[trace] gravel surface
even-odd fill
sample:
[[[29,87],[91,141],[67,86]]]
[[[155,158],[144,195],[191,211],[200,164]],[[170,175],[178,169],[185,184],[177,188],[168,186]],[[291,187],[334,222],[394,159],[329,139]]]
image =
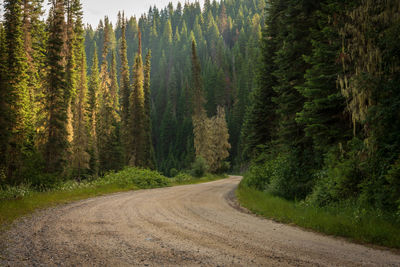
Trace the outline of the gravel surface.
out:
[[[168,188],[127,192],[90,199],[45,210],[24,218],[15,223],[11,229],[0,237],[0,266],[72,266],[130,266],[134,265],[147,266],[258,266],[262,265],[269,266],[400,266],[400,256],[389,251],[379,250],[347,242],[343,240],[306,231],[299,228],[281,224],[257,217],[237,209],[233,199],[233,193],[241,177],[232,178],[209,183]]]

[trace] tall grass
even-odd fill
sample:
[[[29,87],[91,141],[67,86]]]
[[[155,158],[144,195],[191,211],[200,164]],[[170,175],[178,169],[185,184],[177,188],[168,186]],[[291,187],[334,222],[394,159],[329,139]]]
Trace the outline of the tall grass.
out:
[[[394,248],[400,248],[400,223],[395,221],[393,216],[376,211],[363,209],[349,202],[323,208],[309,205],[304,202],[295,202],[286,200],[279,197],[273,196],[271,194],[253,189],[241,184],[236,193],[240,203],[251,211],[255,213],[282,223],[290,223],[330,235],[345,237],[357,242],[364,243],[369,243]]]

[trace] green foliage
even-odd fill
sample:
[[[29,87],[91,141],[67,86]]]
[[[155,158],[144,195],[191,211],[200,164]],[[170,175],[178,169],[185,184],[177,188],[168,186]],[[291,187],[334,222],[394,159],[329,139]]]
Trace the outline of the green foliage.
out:
[[[50,18],[49,37],[47,51],[47,62],[49,69],[47,80],[48,82],[46,95],[47,99],[47,109],[48,121],[46,127],[46,141],[44,149],[44,155],[47,173],[62,173],[65,168],[67,157],[68,146],[69,148],[67,125],[68,116],[67,112],[68,108],[69,100],[68,84],[66,83],[65,54],[65,16],[64,5],[63,1],[53,2]]]
[[[208,168],[209,168],[205,159],[201,157],[196,157],[196,159],[192,165],[191,168],[191,174],[195,177],[201,177],[207,172]]]
[[[185,173],[179,173],[173,177],[174,180],[179,183],[183,183],[191,181],[194,178],[190,175]]]
[[[169,171],[171,172],[169,172],[171,177],[176,177],[179,173],[179,171],[177,169],[173,168]]]
[[[301,156],[300,154],[288,153],[281,153],[279,154],[261,154],[252,164],[248,172],[245,176],[244,183],[245,185],[261,191],[265,191],[277,196],[283,197],[287,199],[304,199],[311,190],[313,185],[313,179],[308,178],[309,171],[304,166],[298,165],[298,161],[294,158]]]
[[[247,187],[244,180],[240,185],[237,194],[240,203],[251,211],[268,218],[284,223],[288,223],[327,234],[332,235],[345,237],[361,243],[369,243],[396,248],[400,248],[400,221],[398,215],[389,214],[376,209],[366,208],[349,201],[340,203],[322,208],[317,206],[310,205],[306,202],[297,202],[289,201],[279,197],[274,196],[266,192],[261,192],[255,189]]]

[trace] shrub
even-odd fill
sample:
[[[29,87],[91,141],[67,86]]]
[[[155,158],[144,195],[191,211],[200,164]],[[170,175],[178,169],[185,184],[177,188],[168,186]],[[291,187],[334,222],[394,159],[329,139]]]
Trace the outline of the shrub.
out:
[[[197,157],[195,161],[192,165],[191,173],[193,176],[198,178],[204,176],[204,175],[208,169],[208,167],[205,159],[201,157]]]
[[[192,176],[188,175],[190,174],[182,173],[180,173],[174,177],[174,180],[179,183],[187,182],[188,181],[192,180]]]

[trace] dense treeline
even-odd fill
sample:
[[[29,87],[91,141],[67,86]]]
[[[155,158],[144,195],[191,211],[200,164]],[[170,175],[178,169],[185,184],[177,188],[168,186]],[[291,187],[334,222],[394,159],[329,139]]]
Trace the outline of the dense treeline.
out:
[[[258,86],[253,92],[242,132],[243,144],[243,157],[253,161],[246,183],[261,190],[290,199],[305,199],[311,203],[324,206],[345,201],[355,202],[359,205],[384,210],[398,210],[400,206],[400,119],[399,115],[400,91],[400,2],[395,0],[383,1],[362,0],[348,1],[329,0],[323,1],[300,0],[296,1],[270,0],[267,6],[262,42],[262,63],[259,70]]]
[[[162,9],[151,7],[147,15],[138,18],[130,17],[124,26],[124,14],[120,13],[111,38],[111,49],[118,50],[122,47],[127,50],[127,59],[117,56],[117,66],[134,66],[134,54],[138,45],[138,33],[140,28],[143,46],[152,50],[151,84],[151,100],[152,112],[151,116],[154,150],[157,169],[169,176],[177,170],[189,168],[195,157],[192,115],[193,109],[191,93],[194,85],[190,74],[192,66],[191,60],[192,40],[195,42],[201,67],[202,87],[204,91],[204,107],[208,117],[217,116],[219,106],[225,110],[229,131],[229,141],[232,146],[229,161],[236,165],[239,153],[239,143],[241,128],[250,93],[256,84],[256,66],[260,60],[259,43],[265,5],[264,0],[254,0],[250,1],[236,0],[214,1],[206,0],[203,8],[197,3],[178,3],[176,7],[171,4]],[[101,20],[97,29],[87,28],[85,42],[88,58],[92,58],[96,47],[100,48],[97,52],[100,59],[105,26]],[[121,77],[125,71],[118,67],[118,74],[121,88],[131,77],[126,76],[122,82]],[[122,40],[123,28],[126,28],[126,44]],[[107,59],[111,63],[111,56]]]
[[[83,24],[81,0],[59,0],[49,1],[50,10],[45,20],[44,0],[4,1],[4,15],[0,27],[1,138],[0,153],[0,184],[14,184],[25,183],[36,187],[49,186],[63,179],[83,179],[130,166],[162,170],[166,175],[175,175],[177,171],[190,168],[194,162],[213,172],[219,172],[230,168],[226,161],[232,146],[231,160],[237,159],[240,132],[248,96],[255,84],[255,72],[253,67],[259,60],[259,41],[261,34],[262,13],[265,6],[262,0],[247,1],[235,0],[206,2],[203,10],[198,3],[172,5],[160,10],[155,7],[150,8],[149,13],[138,19],[134,17],[126,18],[124,13],[119,13],[117,22],[114,27],[107,17],[101,20],[96,30]],[[196,143],[195,139],[199,134],[207,137],[204,144]],[[198,102],[202,108],[201,117],[193,108]],[[196,125],[201,125],[200,130],[196,132]]]
[[[4,23],[0,24],[1,68],[1,134],[0,185],[25,183],[37,187],[50,186],[64,179],[84,179],[90,176],[97,176],[113,170],[118,170],[127,165],[146,168],[154,168],[154,161],[151,155],[152,147],[150,122],[150,93],[149,89],[150,71],[150,50],[144,66],[141,55],[140,34],[134,66],[131,70],[122,68],[124,76],[133,76],[132,83],[125,79],[120,90],[116,52],[113,48],[113,31],[111,23],[105,18],[102,34],[102,42],[99,61],[96,53],[92,59],[90,78],[87,77],[87,64],[85,46],[85,30],[82,20],[83,13],[80,0],[59,0],[51,1],[49,15],[46,21],[43,20],[44,11],[43,0],[27,1],[4,1]],[[123,46],[119,52],[120,58],[127,58],[126,51]],[[120,98],[124,101],[124,109],[120,105]]]

